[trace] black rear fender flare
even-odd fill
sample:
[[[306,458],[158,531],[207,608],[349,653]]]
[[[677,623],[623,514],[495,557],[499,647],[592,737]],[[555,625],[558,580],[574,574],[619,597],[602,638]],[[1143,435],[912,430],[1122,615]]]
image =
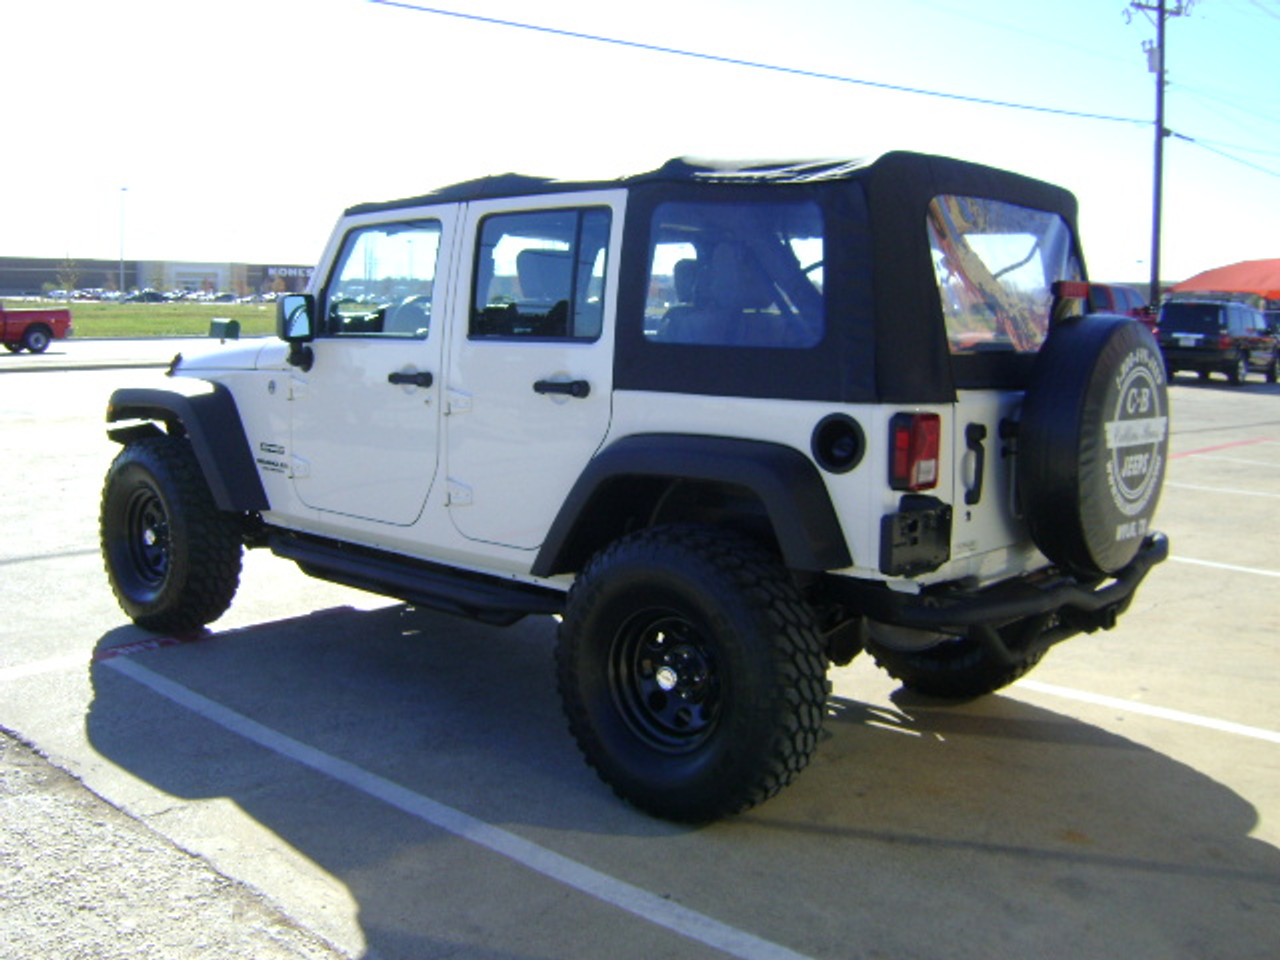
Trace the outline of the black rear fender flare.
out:
[[[560,510],[530,571],[537,577],[580,571],[590,556],[607,542],[627,504],[617,502],[628,491],[676,481],[706,482],[749,491],[763,507],[785,564],[795,570],[820,571],[846,568],[853,563],[834,507],[816,464],[798,450],[781,444],[732,438],[653,434],[626,437],[605,448],[587,465]]]
[[[142,423],[107,431],[112,439],[123,444],[140,436],[151,435],[158,431],[157,423],[163,423],[168,434],[188,438],[219,510],[238,512],[255,512],[268,509],[269,505],[234,398],[224,386],[215,383],[210,393],[188,396],[169,390],[129,388],[116,390],[108,401],[107,423],[138,421]]]

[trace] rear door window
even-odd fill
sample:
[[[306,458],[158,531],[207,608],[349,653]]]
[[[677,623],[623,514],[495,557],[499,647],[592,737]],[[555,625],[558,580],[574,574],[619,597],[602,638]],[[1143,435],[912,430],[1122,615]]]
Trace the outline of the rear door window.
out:
[[[474,302],[472,306],[469,335],[473,339],[597,340],[601,334],[604,282],[611,217],[609,208],[543,210],[487,216],[481,224]]]

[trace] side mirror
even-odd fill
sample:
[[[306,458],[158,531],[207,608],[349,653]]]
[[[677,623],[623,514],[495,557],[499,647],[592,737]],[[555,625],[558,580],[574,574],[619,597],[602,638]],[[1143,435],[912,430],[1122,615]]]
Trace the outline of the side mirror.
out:
[[[289,294],[279,299],[277,307],[277,336],[291,345],[288,361],[291,365],[299,367],[304,371],[309,370],[314,362],[314,355],[311,349],[304,345],[315,338],[315,298],[309,294]]]
[[[281,340],[291,343],[305,343],[315,338],[314,323],[315,301],[311,294],[289,294],[280,298],[277,305],[277,333]]]

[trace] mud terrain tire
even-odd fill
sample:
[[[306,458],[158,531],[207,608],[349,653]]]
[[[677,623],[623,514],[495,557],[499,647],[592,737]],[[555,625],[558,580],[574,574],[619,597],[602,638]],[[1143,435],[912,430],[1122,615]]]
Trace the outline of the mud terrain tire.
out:
[[[622,539],[595,556],[573,586],[557,647],[558,683],[571,730],[588,762],[619,796],[653,815],[679,821],[703,822],[746,809],[774,795],[807,765],[816,747],[826,709],[825,656],[810,613],[777,560],[751,542],[705,528],[676,526],[649,529]]]
[[[189,443],[172,437],[149,437],[126,445],[113,461],[104,484],[100,517],[101,545],[109,582],[123,610],[140,626],[153,631],[179,633],[197,629],[219,618],[230,605],[238,585],[242,559],[242,544],[234,518],[217,510]]]

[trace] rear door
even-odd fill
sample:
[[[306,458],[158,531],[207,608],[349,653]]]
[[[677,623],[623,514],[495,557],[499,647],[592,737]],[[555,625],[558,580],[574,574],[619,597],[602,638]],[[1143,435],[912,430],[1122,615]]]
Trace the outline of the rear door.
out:
[[[954,498],[952,560],[991,556],[991,575],[1000,573],[999,552],[1026,543],[1027,533],[1015,501],[1011,427],[1018,418],[1024,391],[1016,385],[1047,337],[1054,281],[1080,279],[1082,274],[1069,224],[1055,214],[1000,201],[941,195],[930,204],[928,225],[938,287],[954,369],[964,369],[951,427]]]
[[[472,203],[467,207],[462,249],[469,262],[459,287],[446,397],[448,511],[457,530],[469,539],[528,549],[538,547],[575,481],[605,438],[611,414],[615,298],[625,194],[623,190]]]

